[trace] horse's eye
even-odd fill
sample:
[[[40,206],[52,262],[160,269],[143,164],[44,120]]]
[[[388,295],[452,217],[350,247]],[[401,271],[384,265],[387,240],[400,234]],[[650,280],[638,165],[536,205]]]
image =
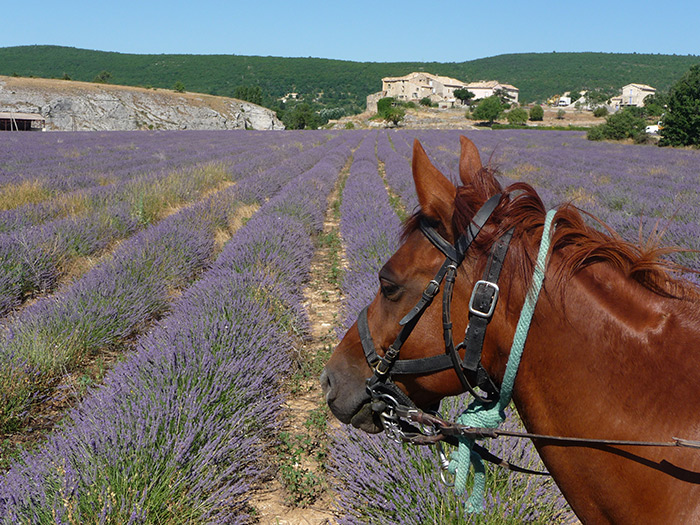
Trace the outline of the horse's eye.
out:
[[[400,298],[402,291],[402,287],[384,278],[380,278],[380,286],[382,295],[387,299],[392,301],[396,301]]]

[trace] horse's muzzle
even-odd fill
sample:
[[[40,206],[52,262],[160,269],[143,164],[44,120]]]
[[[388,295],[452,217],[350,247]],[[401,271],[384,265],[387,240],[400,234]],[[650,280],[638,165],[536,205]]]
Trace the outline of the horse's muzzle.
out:
[[[342,422],[353,426],[368,433],[378,433],[384,430],[378,414],[371,409],[371,400],[369,395],[366,391],[364,382],[361,383],[361,388],[350,385],[345,381],[338,381],[333,371],[326,367],[319,378],[325,399],[333,415]]]

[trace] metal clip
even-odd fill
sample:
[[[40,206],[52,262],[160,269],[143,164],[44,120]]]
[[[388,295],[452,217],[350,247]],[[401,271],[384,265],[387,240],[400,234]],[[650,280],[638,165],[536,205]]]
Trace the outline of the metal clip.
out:
[[[453,487],[455,483],[453,478],[453,480],[448,482],[449,469],[450,461],[445,452],[443,447],[442,442],[436,442],[436,448],[437,452],[440,463],[440,478],[443,484],[449,487]]]

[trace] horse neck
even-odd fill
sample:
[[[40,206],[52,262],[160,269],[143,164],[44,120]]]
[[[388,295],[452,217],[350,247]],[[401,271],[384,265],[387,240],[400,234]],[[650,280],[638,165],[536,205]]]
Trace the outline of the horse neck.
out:
[[[595,264],[581,271],[569,281],[549,286],[540,298],[530,330],[516,384],[514,399],[526,425],[534,432],[590,435],[591,425],[599,426],[602,419],[609,419],[608,425],[626,427],[634,417],[643,417],[644,421],[653,420],[652,414],[669,409],[659,401],[659,394],[667,389],[700,408],[700,398],[695,394],[700,376],[700,323],[698,319],[698,303],[659,296],[605,264]],[[667,418],[657,418],[661,426]],[[677,381],[679,375],[690,380]],[[591,417],[581,417],[586,412]]]

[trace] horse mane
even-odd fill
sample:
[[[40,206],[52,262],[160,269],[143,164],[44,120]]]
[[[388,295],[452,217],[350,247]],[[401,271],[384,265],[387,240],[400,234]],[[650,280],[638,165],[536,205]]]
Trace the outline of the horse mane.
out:
[[[624,240],[600,219],[580,209],[569,202],[559,206],[555,216],[556,227],[552,240],[553,249],[562,255],[563,262],[556,277],[559,282],[566,282],[579,271],[595,263],[602,262],[608,263],[629,278],[655,293],[668,297],[684,298],[693,297],[700,298],[700,291],[692,282],[675,277],[681,272],[690,270],[663,257],[684,249],[660,246],[661,234],[654,234],[643,247]],[[501,192],[502,197],[490,220],[498,228],[482,231],[473,244],[482,257],[484,266],[491,245],[508,230],[515,228],[514,239],[520,239],[524,254],[518,258],[518,277],[528,283],[534,267],[534,259],[538,248],[546,210],[541,199],[533,187],[527,183],[517,182],[503,189],[489,166],[485,166],[472,179],[471,183],[457,187],[453,220],[453,230],[457,237],[465,232],[475,214],[491,195]],[[405,222],[403,236],[407,235],[418,227],[422,215],[419,211]],[[587,224],[584,215],[600,226],[600,230]]]

